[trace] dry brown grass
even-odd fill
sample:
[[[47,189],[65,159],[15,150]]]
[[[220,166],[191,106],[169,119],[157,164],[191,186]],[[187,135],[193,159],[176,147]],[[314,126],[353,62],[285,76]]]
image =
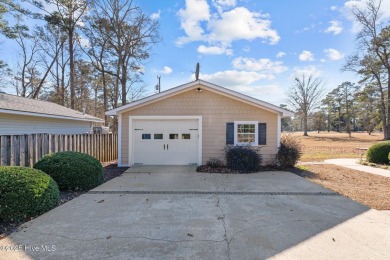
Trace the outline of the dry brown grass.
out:
[[[379,210],[390,210],[390,178],[380,176],[367,173],[346,168],[340,166],[321,164],[309,165],[302,166],[303,170],[296,169],[295,173],[305,178],[326,188],[330,189],[354,200],[371,208]]]
[[[308,132],[309,136],[303,136],[303,132],[296,132],[292,134],[300,139],[303,149],[303,154],[300,160],[303,161],[322,161],[326,159],[341,158],[361,158],[362,151],[355,148],[368,148],[373,144],[382,140],[383,140],[383,133],[374,133],[370,135],[364,132],[356,133],[352,133],[352,137],[349,137],[347,133],[327,132],[315,133],[317,132]]]

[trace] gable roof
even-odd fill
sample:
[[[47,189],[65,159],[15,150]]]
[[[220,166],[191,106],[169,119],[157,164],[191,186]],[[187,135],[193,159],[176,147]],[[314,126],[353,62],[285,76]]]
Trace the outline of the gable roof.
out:
[[[17,96],[3,93],[0,93],[0,113],[15,114],[21,115],[38,116],[43,117],[65,119],[81,121],[98,122],[105,122],[102,119],[71,109],[65,107],[51,102],[45,101],[22,97]]]
[[[105,115],[113,116],[117,115],[131,109],[152,103],[162,99],[168,98],[175,95],[185,92],[189,90],[194,89],[200,85],[208,90],[249,104],[268,111],[279,114],[283,117],[289,117],[294,115],[294,113],[290,111],[260,100],[240,93],[206,81],[202,80],[196,80],[164,91],[147,97],[130,103],[120,107],[107,111]]]

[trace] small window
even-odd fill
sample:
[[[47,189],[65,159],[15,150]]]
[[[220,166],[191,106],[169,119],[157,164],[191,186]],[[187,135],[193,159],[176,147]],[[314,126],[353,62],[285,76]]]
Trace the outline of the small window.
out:
[[[251,121],[236,121],[235,124],[234,135],[235,133],[235,142],[233,143],[240,145],[246,145],[248,144],[253,145],[257,145],[257,140],[258,135],[257,122]]]
[[[163,138],[163,134],[154,134],[154,139],[157,140],[162,140]]]
[[[169,139],[179,139],[179,134],[169,134]]]
[[[151,139],[151,134],[142,134],[142,139],[144,140],[147,139],[145,140]]]
[[[191,139],[191,134],[182,134],[182,139]]]

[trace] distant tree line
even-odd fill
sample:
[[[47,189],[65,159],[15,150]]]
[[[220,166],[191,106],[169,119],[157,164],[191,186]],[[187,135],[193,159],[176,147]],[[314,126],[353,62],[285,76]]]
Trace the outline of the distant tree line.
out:
[[[98,117],[105,118],[105,125],[115,123],[104,117],[104,112],[140,98],[144,93],[146,87],[142,80],[143,64],[149,58],[151,46],[159,41],[158,21],[147,16],[132,0],[27,0],[23,1],[7,0],[0,0],[0,34],[14,41],[19,50],[19,55],[12,60],[17,60],[17,66],[9,66],[5,60],[0,60],[0,90],[8,86],[12,86],[17,94],[24,97],[44,99],[81,111],[86,108],[87,113]],[[33,27],[27,24],[38,24]]]
[[[353,71],[361,78],[357,83],[343,82],[328,93],[325,93],[322,80],[311,75],[303,75],[295,80],[294,84],[287,93],[288,97],[287,103],[294,108],[295,117],[291,119],[283,119],[282,128],[286,131],[303,131],[306,136],[308,131],[344,131],[350,135],[354,131],[366,131],[369,135],[375,130],[383,131],[385,140],[390,140],[390,108],[389,104],[390,96],[390,19],[385,19],[381,14],[382,0],[368,0],[361,6],[355,6],[352,10],[355,20],[359,24],[361,29],[356,38],[357,44],[356,54],[347,57],[346,62],[341,71]]]

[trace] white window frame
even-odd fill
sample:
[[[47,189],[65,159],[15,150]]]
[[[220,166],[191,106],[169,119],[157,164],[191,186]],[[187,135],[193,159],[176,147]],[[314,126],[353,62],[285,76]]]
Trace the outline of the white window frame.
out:
[[[234,121],[234,145],[245,145],[258,146],[258,121]],[[238,125],[240,124],[254,124],[255,126],[255,142],[238,142]]]

